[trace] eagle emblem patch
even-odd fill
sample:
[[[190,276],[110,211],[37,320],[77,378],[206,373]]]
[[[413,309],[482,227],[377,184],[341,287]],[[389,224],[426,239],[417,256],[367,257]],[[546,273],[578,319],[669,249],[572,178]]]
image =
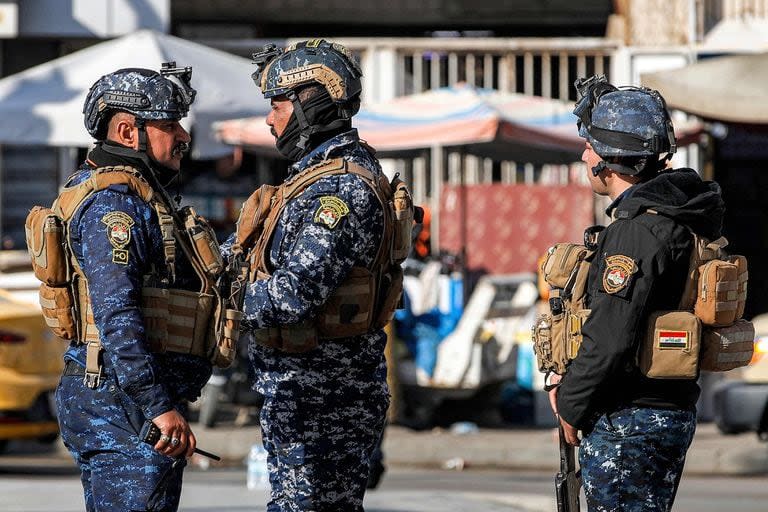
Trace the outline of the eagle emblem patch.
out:
[[[324,196],[319,199],[321,204],[314,215],[314,221],[315,223],[324,225],[331,229],[335,228],[341,219],[349,213],[349,209],[345,202],[336,196]]]
[[[614,255],[606,258],[606,266],[602,280],[604,291],[610,294],[614,294],[626,288],[630,284],[632,275],[637,271],[637,265],[633,259],[624,255]]]
[[[128,251],[124,249],[130,242],[131,237],[130,232],[131,227],[135,224],[134,220],[124,212],[116,211],[105,214],[101,221],[106,225],[108,239],[113,248],[113,263],[128,264]]]

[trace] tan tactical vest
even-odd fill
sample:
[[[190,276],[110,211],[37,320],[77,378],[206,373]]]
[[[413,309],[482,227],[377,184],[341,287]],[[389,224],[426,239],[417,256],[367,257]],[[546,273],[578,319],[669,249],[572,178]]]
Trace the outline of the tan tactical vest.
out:
[[[313,183],[324,177],[354,172],[374,192],[384,211],[384,233],[376,256],[370,268],[353,267],[346,279],[311,320],[298,325],[290,325],[260,329],[253,334],[258,343],[288,352],[303,352],[316,347],[319,340],[356,336],[381,328],[391,319],[401,297],[403,276],[400,264],[407,256],[410,250],[414,210],[412,199],[404,183],[396,178],[391,183],[382,175],[378,176],[357,164],[337,158],[310,167],[278,187],[264,185],[244,203],[238,223],[236,243],[232,249],[247,252],[251,281],[270,278],[269,255],[272,238],[280,217],[288,202],[301,194]]]
[[[215,280],[224,268],[216,239],[208,224],[189,207],[180,210],[183,226],[177,226],[168,207],[136,169],[125,166],[96,168],[88,180],[63,189],[51,208],[37,206],[32,209],[25,223],[27,243],[36,276],[41,280],[40,301],[46,322],[56,335],[65,340],[77,340],[87,345],[86,382],[91,387],[97,386],[101,375],[100,353],[101,349],[100,337],[91,306],[88,281],[73,252],[68,228],[71,218],[81,205],[96,192],[117,184],[127,185],[133,193],[152,206],[157,213],[163,238],[165,262],[172,279],[175,273],[176,249],[180,247],[191,263],[202,284],[199,292],[160,286],[159,274],[145,275],[142,290],[142,312],[148,344],[153,352],[176,352],[206,357],[216,366],[227,367],[233,359],[242,313],[225,306]],[[112,258],[120,264],[123,257],[127,263],[127,252],[115,248]]]
[[[746,299],[748,275],[746,258],[739,255],[727,256],[723,250],[728,241],[723,238],[710,242],[693,233],[693,245],[685,287],[678,310],[653,312],[650,316],[645,334],[638,347],[637,364],[643,374],[655,379],[695,379],[700,370],[725,371],[747,365],[753,354],[754,325],[742,318]],[[581,329],[591,311],[584,308],[585,288],[592,254],[584,246],[573,244],[557,244],[549,250],[540,270],[550,287],[550,312],[538,316],[532,330],[533,345],[540,371],[564,375],[569,364],[577,355],[582,339]]]

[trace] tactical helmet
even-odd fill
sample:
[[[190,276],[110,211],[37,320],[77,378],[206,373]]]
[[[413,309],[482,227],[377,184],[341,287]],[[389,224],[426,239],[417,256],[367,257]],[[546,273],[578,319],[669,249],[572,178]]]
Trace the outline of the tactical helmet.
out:
[[[603,75],[577,80],[575,85],[581,97],[574,110],[574,114],[578,117],[579,135],[587,140],[597,154],[604,158],[613,157],[638,157],[659,155],[667,152],[666,160],[676,151],[676,142],[672,123],[664,101],[658,91],[642,87],[626,87],[618,88],[608,83]]]
[[[282,51],[272,44],[264,46],[260,51],[253,54],[254,62],[257,66],[257,71],[252,74],[252,78],[267,99],[281,95],[293,96],[301,88],[314,83],[322,85],[339,108],[339,114],[342,119],[350,119],[357,111],[360,103],[356,101],[362,90],[361,80],[362,72],[354,57],[344,46],[321,39],[314,39],[293,44]]]
[[[99,141],[106,137],[108,122],[114,112],[123,111],[134,115],[138,121],[157,120],[178,120],[186,116],[190,106],[194,101],[196,92],[190,85],[192,67],[176,68],[176,62],[162,63],[161,72],[140,68],[124,68],[103,76],[91,87],[86,98],[83,109],[85,126],[89,134]]]

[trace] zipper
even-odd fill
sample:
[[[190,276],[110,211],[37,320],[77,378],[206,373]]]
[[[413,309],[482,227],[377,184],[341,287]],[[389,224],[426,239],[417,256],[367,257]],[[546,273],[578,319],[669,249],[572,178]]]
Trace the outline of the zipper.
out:
[[[701,287],[701,295],[700,297],[702,301],[707,302],[707,284],[706,280],[702,280]],[[700,274],[700,279],[705,276],[706,276],[709,270],[712,266],[716,260],[709,260],[704,266]]]

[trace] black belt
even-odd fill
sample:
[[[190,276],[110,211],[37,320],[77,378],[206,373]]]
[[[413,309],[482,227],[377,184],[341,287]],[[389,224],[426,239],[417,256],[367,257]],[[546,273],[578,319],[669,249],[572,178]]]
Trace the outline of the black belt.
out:
[[[66,360],[63,372],[63,376],[76,376],[85,377],[85,367],[73,360]]]

